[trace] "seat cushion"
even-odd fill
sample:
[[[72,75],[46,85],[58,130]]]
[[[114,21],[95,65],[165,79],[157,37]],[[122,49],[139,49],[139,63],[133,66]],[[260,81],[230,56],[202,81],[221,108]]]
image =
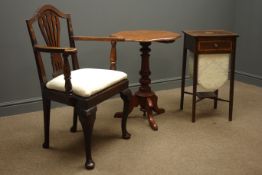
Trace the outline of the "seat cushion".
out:
[[[102,69],[84,68],[86,69],[80,69],[72,71],[71,72],[71,81],[73,93],[80,96],[84,97],[88,97],[98,92],[107,88],[116,83],[121,81],[122,80],[127,79],[127,74],[123,72],[119,71],[112,70]],[[46,85],[47,88],[50,89],[61,91],[65,91],[65,83],[64,76],[63,74],[61,75],[56,77],[49,81]]]

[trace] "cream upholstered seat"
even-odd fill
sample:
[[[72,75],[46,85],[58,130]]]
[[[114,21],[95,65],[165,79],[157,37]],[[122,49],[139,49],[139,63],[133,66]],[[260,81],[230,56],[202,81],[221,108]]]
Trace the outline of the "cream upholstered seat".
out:
[[[72,71],[71,72],[71,80],[73,93],[80,96],[84,97],[88,97],[122,80],[127,79],[127,74],[123,72],[114,70],[99,69],[91,68],[83,68],[85,69],[80,69]],[[63,74],[61,75],[56,77],[51,80],[46,84],[47,88],[60,91],[65,91],[65,83],[64,76]]]
[[[228,54],[199,54],[198,59],[198,84],[207,91],[214,91],[220,88],[228,79],[229,65],[229,61],[230,55]],[[188,53],[189,69],[189,73],[192,78],[193,76],[193,64],[194,57],[193,53],[189,51]]]

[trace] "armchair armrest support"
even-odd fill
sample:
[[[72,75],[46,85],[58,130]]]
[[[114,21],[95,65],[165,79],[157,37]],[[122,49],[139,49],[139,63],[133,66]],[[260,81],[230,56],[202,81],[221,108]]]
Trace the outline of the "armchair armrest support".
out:
[[[63,69],[64,76],[65,82],[65,92],[69,95],[71,95],[73,93],[71,81],[71,72],[70,65],[68,59],[69,54],[67,53],[63,53],[64,64]]]
[[[35,45],[34,48],[37,51],[41,52],[56,53],[61,53],[62,55],[64,65],[63,66],[63,71],[65,82],[65,92],[69,95],[71,95],[73,91],[72,92],[71,75],[71,71],[69,62],[68,57],[70,55],[75,55],[77,53],[77,49],[75,48],[58,47],[54,47],[46,46]]]

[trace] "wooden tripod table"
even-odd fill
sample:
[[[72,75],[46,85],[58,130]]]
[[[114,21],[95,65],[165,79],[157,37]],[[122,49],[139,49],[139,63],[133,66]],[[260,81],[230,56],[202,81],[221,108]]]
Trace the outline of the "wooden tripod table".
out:
[[[137,92],[133,96],[129,108],[129,113],[136,107],[140,104],[141,109],[147,117],[150,125],[153,130],[158,130],[158,127],[153,117],[153,111],[159,114],[164,113],[164,109],[158,107],[157,102],[158,98],[154,92],[152,91],[150,86],[151,80],[149,77],[151,73],[150,71],[149,60],[150,54],[149,54],[151,50],[149,46],[150,46],[152,42],[172,43],[181,36],[177,33],[165,31],[143,30],[136,30],[134,31],[124,31],[112,34],[112,36],[122,38],[126,41],[139,42],[141,46],[141,68],[140,73],[141,77],[139,81],[140,82],[140,86]],[[121,113],[117,113],[114,117],[121,117],[122,115]]]

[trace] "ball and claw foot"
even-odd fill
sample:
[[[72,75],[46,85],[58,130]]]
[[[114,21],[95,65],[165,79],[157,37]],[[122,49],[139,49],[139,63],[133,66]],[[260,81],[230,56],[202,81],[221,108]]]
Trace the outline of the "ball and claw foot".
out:
[[[44,142],[42,145],[43,148],[48,149],[49,147],[49,143]]]
[[[77,131],[76,127],[74,126],[73,125],[70,129],[71,132],[74,133]]]
[[[85,164],[85,168],[89,170],[94,169],[95,165],[96,164],[92,161],[94,160],[87,160]]]
[[[127,132],[124,134],[122,134],[122,138],[127,140],[131,138],[131,134]]]

